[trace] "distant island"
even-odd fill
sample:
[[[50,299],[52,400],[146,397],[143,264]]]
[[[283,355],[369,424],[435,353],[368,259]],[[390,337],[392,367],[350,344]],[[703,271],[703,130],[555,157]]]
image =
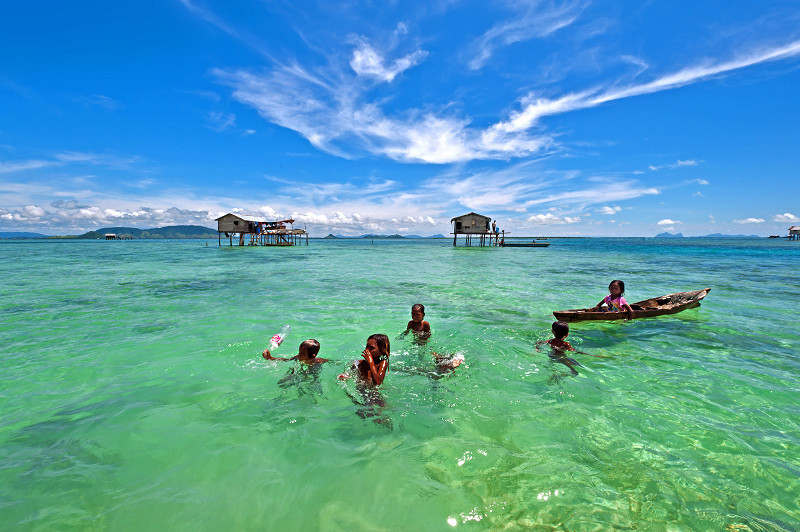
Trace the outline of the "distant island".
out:
[[[54,239],[105,239],[106,233],[113,233],[119,238],[148,239],[209,239],[219,235],[215,230],[204,226],[186,225],[180,225],[148,229],[141,229],[129,227],[111,227],[101,228],[78,235],[53,236],[36,233],[10,232],[0,234],[0,238],[31,238]]]
[[[445,235],[437,234],[427,237],[416,235],[401,235],[397,234],[389,235],[365,234],[360,236],[352,236],[328,234],[324,239],[412,239],[435,238],[445,238]]]
[[[764,238],[758,235],[744,235],[742,234],[732,235],[717,233],[710,234],[706,235],[702,235],[691,237],[685,237],[680,233],[676,233],[674,234],[667,232],[657,234],[654,238]]]
[[[49,238],[49,236],[40,233],[28,232],[0,232],[0,239],[12,239],[35,238]]]

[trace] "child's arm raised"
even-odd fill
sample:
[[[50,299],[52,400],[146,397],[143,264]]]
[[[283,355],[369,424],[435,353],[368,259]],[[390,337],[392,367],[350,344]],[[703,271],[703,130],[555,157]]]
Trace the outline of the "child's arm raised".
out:
[[[388,359],[384,359],[376,366],[369,351],[365,349],[362,354],[369,367],[369,375],[373,382],[376,386],[382,384],[388,368]]]

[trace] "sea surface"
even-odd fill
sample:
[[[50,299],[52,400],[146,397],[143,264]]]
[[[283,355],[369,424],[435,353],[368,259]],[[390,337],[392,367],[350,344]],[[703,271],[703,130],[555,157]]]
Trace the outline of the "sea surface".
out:
[[[292,248],[219,247],[215,241],[1,241],[0,250],[0,528],[36,530],[374,530],[597,529],[780,531],[800,529],[800,242],[763,239],[552,239],[550,248],[454,248],[450,240],[318,240]],[[591,306],[605,297],[611,279],[625,280],[627,301],[710,287],[701,307],[652,320],[572,323],[568,340],[584,354],[575,354],[577,375],[535,343],[549,338],[553,310]],[[358,358],[372,332],[391,337],[390,369],[382,386],[374,392],[336,378]],[[260,357],[271,336],[287,323],[293,331],[275,355],[290,358],[304,339],[316,338],[330,362],[313,369]],[[401,336],[414,303],[423,303],[434,334],[426,345]],[[438,369],[431,353],[466,358],[454,372]]]

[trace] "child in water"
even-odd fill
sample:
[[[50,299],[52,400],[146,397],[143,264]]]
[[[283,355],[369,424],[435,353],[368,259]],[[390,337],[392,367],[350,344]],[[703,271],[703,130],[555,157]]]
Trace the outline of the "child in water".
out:
[[[551,330],[554,336],[555,337],[545,342],[554,349],[561,351],[576,351],[569,342],[565,341],[565,339],[569,334],[569,325],[563,321],[557,321],[552,324]]]
[[[605,303],[607,306],[606,312],[622,312],[623,310],[627,310],[629,319],[633,320],[634,316],[632,307],[628,303],[623,296],[625,289],[624,282],[620,280],[613,280],[609,285],[609,292],[611,293],[598,303],[592,310],[603,311],[601,307]]]
[[[294,357],[287,359],[288,358],[273,357],[268,349],[265,349],[262,354],[263,357],[268,360],[295,361],[299,361],[305,364],[319,364],[330,361],[327,359],[316,357],[320,349],[320,345],[318,341],[314,339],[308,339],[300,344],[298,354]]]
[[[578,375],[575,365],[581,367],[581,364],[575,360],[566,356],[566,351],[573,351],[577,352],[570,343],[565,340],[569,333],[569,325],[563,321],[557,321],[552,324],[551,330],[554,336],[551,340],[537,342],[537,352],[539,345],[545,343],[553,349],[549,356],[553,361],[561,363],[568,367],[573,375]]]
[[[411,309],[411,315],[412,319],[408,322],[406,330],[404,334],[406,334],[411,330],[418,338],[427,338],[431,335],[430,322],[424,321],[425,311],[424,305],[420,304],[414,304]]]
[[[429,322],[424,321],[425,312],[425,308],[423,304],[413,304],[411,311],[411,315],[412,319],[407,323],[407,328],[403,334],[404,335],[412,331],[421,345],[432,335]],[[431,351],[431,353],[438,367],[442,369],[456,369],[464,360],[464,356],[460,354],[450,357]]]
[[[384,334],[373,334],[368,338],[366,347],[362,353],[363,360],[354,361],[353,368],[357,373],[361,381],[376,386],[382,384],[386,375],[388,368],[390,352],[390,342],[388,336]],[[339,380],[346,380],[350,378],[350,373],[346,372],[339,375]]]

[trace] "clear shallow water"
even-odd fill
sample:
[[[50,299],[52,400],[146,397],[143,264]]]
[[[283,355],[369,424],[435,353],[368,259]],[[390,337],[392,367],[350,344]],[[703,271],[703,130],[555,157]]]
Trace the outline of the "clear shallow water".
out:
[[[0,520],[6,528],[59,529],[314,529],[333,530],[549,528],[564,529],[608,528],[790,530],[800,527],[800,331],[797,322],[800,270],[800,244],[781,240],[719,240],[553,239],[548,249],[452,248],[449,241],[319,241],[292,249],[222,247],[201,241],[0,242],[0,364],[3,373],[0,401]],[[684,289],[713,288],[700,308],[644,321],[572,324],[569,340],[580,350],[610,358],[574,355],[583,366],[577,376],[532,346],[548,337],[553,310],[594,305],[613,277],[625,280],[629,302]],[[336,379],[376,331],[392,338],[391,368],[377,400]],[[321,356],[336,360],[314,372],[260,358],[269,338],[286,322],[294,329],[276,355],[292,356],[303,339],[313,337],[322,343]],[[423,302],[435,335],[427,347],[397,339],[415,302]],[[467,362],[451,374],[437,373],[429,352],[464,353]]]

